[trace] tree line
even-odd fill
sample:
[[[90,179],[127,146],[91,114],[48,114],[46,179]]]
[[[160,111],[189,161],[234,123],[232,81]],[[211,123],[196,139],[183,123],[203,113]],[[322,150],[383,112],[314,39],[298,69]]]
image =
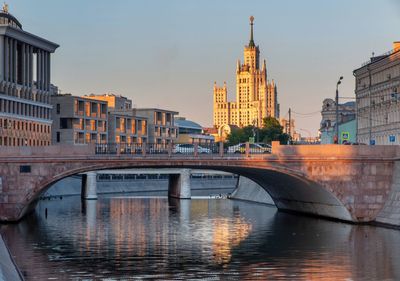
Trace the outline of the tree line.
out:
[[[273,117],[265,117],[262,121],[262,127],[260,128],[251,125],[241,128],[233,129],[228,136],[228,144],[231,145],[237,145],[235,144],[246,142],[250,140],[250,138],[254,138],[254,142],[261,142],[269,144],[273,141],[280,141],[281,144],[287,144],[289,140],[289,135],[283,132],[283,127],[279,123],[277,119]]]

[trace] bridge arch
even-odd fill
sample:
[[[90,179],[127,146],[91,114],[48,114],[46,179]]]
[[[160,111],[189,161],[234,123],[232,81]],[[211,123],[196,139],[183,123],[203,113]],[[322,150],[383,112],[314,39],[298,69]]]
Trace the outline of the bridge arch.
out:
[[[278,165],[271,165],[267,166],[254,164],[250,165],[245,165],[238,163],[236,165],[228,164],[217,165],[209,163],[204,163],[200,166],[189,161],[184,161],[173,164],[169,161],[159,161],[151,163],[144,161],[131,161],[126,163],[117,162],[101,163],[94,163],[79,165],[60,171],[51,167],[46,177],[42,178],[34,184],[33,188],[29,190],[24,198],[24,207],[20,211],[18,218],[33,210],[40,195],[48,189],[51,185],[60,180],[69,176],[90,171],[98,171],[107,169],[152,168],[174,168],[205,169],[223,171],[233,173],[251,179],[262,187],[272,198],[278,209],[304,213],[349,221],[354,221],[351,211],[345,205],[338,197],[334,189],[330,189],[319,183],[310,179],[303,172]]]

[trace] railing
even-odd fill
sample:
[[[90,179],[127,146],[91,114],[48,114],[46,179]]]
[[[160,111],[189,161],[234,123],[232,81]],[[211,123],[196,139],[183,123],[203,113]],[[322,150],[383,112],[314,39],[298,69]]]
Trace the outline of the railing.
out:
[[[165,144],[143,143],[98,143],[96,146],[96,154],[106,154],[129,155],[143,156],[152,155],[163,155],[171,157],[180,157],[191,156],[195,157],[220,156],[220,157],[227,156],[234,156],[239,157],[253,155],[263,155],[271,153],[271,148],[267,146],[265,147],[256,144],[244,143],[232,146],[228,146],[222,143],[198,144]]]

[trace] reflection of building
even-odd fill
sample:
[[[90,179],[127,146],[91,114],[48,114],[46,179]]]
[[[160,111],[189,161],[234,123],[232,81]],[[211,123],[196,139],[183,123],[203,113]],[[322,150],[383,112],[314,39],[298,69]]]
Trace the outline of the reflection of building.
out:
[[[106,143],[108,138],[107,131],[107,102],[103,101],[74,96],[70,94],[52,96],[53,111],[52,116],[53,121],[52,128],[52,144],[58,144],[62,143],[67,144]]]
[[[183,117],[176,117],[175,120],[175,124],[177,128],[178,132],[178,136],[177,143],[190,143],[209,144],[214,142],[214,137],[204,133],[202,127],[198,124],[192,121],[188,120],[187,120]]]
[[[166,144],[176,142],[177,136],[177,128],[174,123],[174,116],[178,114],[178,112],[161,109],[151,108],[138,108],[133,110],[135,116],[142,116],[148,119],[148,143],[161,144]]]
[[[51,113],[52,107],[50,103],[51,88],[50,79],[50,54],[55,51],[58,45],[28,32],[24,31],[19,21],[8,12],[7,4],[0,13],[0,146],[37,146],[50,145],[51,141]]]
[[[357,133],[358,141],[362,143],[381,144],[400,144],[400,70],[400,42],[394,42],[392,51],[380,56],[373,57],[361,67],[353,71],[356,81],[356,87],[355,91],[357,104],[357,125],[358,129]]]
[[[339,114],[339,143],[343,143],[344,141],[351,142],[355,142],[356,132],[355,109],[355,102],[348,102],[343,104],[339,104],[338,112]],[[328,98],[323,101],[322,112],[321,110],[322,119],[320,125],[321,140],[321,144],[330,144],[335,143],[336,127],[336,104],[334,100]]]
[[[254,125],[258,127],[262,127],[262,119],[269,116],[279,118],[279,106],[277,100],[277,87],[273,80],[270,84],[267,80],[267,69],[265,59],[260,69],[259,47],[255,45],[253,38],[253,17],[250,17],[251,31],[250,42],[244,49],[244,63],[237,62],[236,75],[236,102],[227,102],[227,87],[225,83],[223,87],[219,87],[214,83],[214,107],[213,125],[217,128],[225,124],[232,124],[241,127],[250,125]]]

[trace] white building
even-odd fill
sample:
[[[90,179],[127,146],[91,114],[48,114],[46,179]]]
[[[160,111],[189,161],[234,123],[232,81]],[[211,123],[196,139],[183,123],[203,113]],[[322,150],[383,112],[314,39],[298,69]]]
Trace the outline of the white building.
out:
[[[400,81],[400,42],[394,42],[393,49],[387,53],[380,56],[373,57],[353,72],[356,81],[355,90],[356,98],[357,120],[358,127],[357,132],[358,142],[362,143],[379,144],[387,145],[390,144],[400,144]]]

